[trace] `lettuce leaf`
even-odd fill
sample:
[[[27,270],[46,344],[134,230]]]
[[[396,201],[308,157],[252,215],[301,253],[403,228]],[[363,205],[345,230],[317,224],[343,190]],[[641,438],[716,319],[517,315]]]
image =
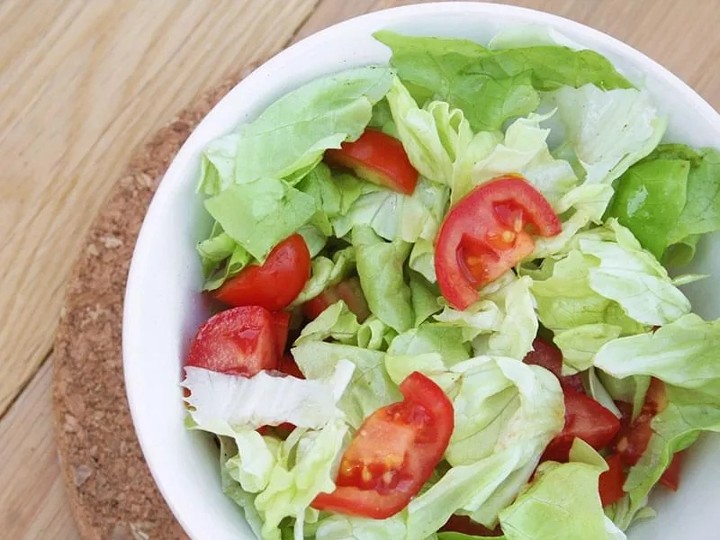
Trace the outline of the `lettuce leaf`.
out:
[[[452,107],[463,110],[474,131],[499,130],[505,121],[514,117],[525,116],[536,109],[540,101],[538,90],[553,90],[565,85],[577,87],[593,82],[604,89],[627,88],[631,86],[613,67],[609,61],[597,53],[588,50],[576,51],[561,46],[542,46],[495,50],[490,50],[469,40],[405,36],[388,31],[381,31],[374,34],[377,39],[392,49],[391,65],[397,69],[398,75],[408,88],[414,99],[422,105],[433,99],[448,102]]]
[[[353,247],[348,247],[338,251],[333,254],[332,259],[324,256],[318,256],[313,259],[311,263],[311,276],[300,293],[291,304],[291,308],[297,306],[317,296],[327,288],[337,284],[347,277],[355,268],[355,251]]]
[[[199,190],[208,195],[216,195],[235,183],[244,183],[263,178],[286,179],[292,183],[298,181],[317,165],[326,149],[340,147],[341,142],[358,138],[371,118],[373,105],[384,97],[394,76],[392,70],[384,66],[366,66],[347,70],[316,79],[286,94],[271,104],[252,122],[239,126],[236,131],[212,142],[203,153]]]
[[[404,282],[403,267],[410,250],[410,245],[402,241],[386,242],[379,237],[366,225],[353,228],[352,241],[356,251],[358,276],[370,310],[374,314],[383,322],[398,332],[402,332],[412,327],[415,319],[412,303],[412,294],[409,286]]]
[[[384,367],[385,353],[354,346],[316,341],[301,344],[292,349],[292,355],[303,373],[309,378],[326,378],[334,372],[338,363],[342,361],[350,361],[355,367],[351,381],[337,405],[347,417],[347,421],[356,430],[365,418],[377,409],[394,402],[403,400],[397,387],[389,377]]]
[[[209,213],[219,224],[229,237],[246,250],[258,261],[263,261],[273,247],[295,232],[312,218],[316,211],[316,207],[314,198],[288,185],[283,181],[270,178],[265,178],[247,183],[235,184],[205,201],[205,207]]]
[[[181,385],[190,391],[190,395],[184,398],[189,407],[189,414],[199,429],[220,435],[233,436],[238,432],[267,425],[277,425],[287,422],[299,427],[319,428],[340,414],[337,404],[353,376],[354,365],[347,361],[340,361],[333,365],[333,369],[325,372],[323,378],[306,374],[309,379],[303,380],[292,377],[275,377],[263,371],[249,378],[243,376],[220,373],[196,367],[185,367],[186,376]]]

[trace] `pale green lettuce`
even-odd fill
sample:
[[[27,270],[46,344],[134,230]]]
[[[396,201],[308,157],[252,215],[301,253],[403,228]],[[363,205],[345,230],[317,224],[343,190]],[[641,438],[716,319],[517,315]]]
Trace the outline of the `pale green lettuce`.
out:
[[[413,327],[415,317],[412,304],[412,295],[409,285],[404,281],[403,267],[410,250],[410,245],[402,241],[386,242],[366,226],[357,226],[352,233],[352,242],[356,252],[356,263],[361,285],[371,312],[386,324],[399,333]]]
[[[346,416],[350,425],[357,429],[365,418],[379,408],[402,399],[400,392],[388,375],[384,367],[385,353],[360,347],[317,341],[310,341],[292,348],[292,355],[303,373],[309,378],[326,378],[335,371],[337,363],[346,360],[356,366],[351,380],[337,405]]]
[[[324,256],[318,256],[313,259],[311,263],[311,275],[300,293],[291,304],[293,307],[301,304],[317,296],[329,287],[337,284],[347,277],[355,268],[355,249],[351,246],[333,253],[332,259]]]

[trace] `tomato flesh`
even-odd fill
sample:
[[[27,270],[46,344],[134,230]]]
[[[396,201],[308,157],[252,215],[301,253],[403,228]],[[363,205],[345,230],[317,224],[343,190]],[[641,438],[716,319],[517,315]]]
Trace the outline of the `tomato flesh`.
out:
[[[262,265],[253,264],[246,267],[236,275],[229,279],[219,288],[211,293],[215,298],[230,306],[261,306],[271,311],[279,311],[287,307],[298,295],[302,290],[310,275],[311,259],[306,243],[300,234],[294,234],[275,246]]]
[[[659,481],[664,487],[676,492],[679,486],[682,456],[682,451],[674,455],[670,464],[661,477]]]
[[[335,491],[318,495],[311,505],[316,509],[344,514],[381,519],[387,518],[402,510],[430,477],[448,445],[454,426],[454,415],[452,403],[440,388],[424,375],[414,372],[401,383],[400,388],[404,400],[377,410],[364,421],[341,459]]]
[[[358,277],[352,277],[343,281],[336,285],[329,287],[319,295],[304,303],[302,309],[304,315],[310,319],[316,319],[326,308],[340,300],[344,301],[350,311],[353,312],[361,323],[371,314]]]
[[[599,492],[601,501],[603,506],[607,506],[616,502],[624,496],[625,492],[623,491],[624,475],[623,465],[621,455],[614,453],[605,458],[609,468],[599,476]]]
[[[615,450],[621,455],[623,462],[626,467],[634,466],[646,450],[653,433],[651,425],[653,418],[667,406],[667,400],[664,383],[660,379],[652,378],[646,394],[642,409],[635,420],[630,419],[631,408],[624,417],[623,426],[614,444]]]
[[[281,358],[285,350],[287,342],[290,318],[290,313],[284,311],[272,312],[272,329],[276,345],[277,357]]]
[[[283,373],[297,378],[304,379],[305,377],[295,361],[293,357],[290,353],[286,353],[281,356],[279,363],[277,367],[277,370]]]
[[[200,367],[214,371],[242,375],[250,377],[262,370],[275,369],[279,358],[275,327],[276,323],[274,316],[271,312],[260,306],[243,306],[220,312],[213,316],[200,328],[191,345],[185,362],[186,366]]]
[[[546,199],[531,185],[518,175],[506,175],[477,186],[448,212],[438,233],[434,260],[438,283],[442,294],[455,308],[464,309],[480,299],[477,289],[497,278],[533,252],[535,244],[531,234],[547,237],[555,236],[561,232],[561,222]]]
[[[408,195],[413,193],[418,180],[418,172],[410,162],[401,142],[397,139],[379,131],[368,129],[354,142],[343,142],[340,149],[330,149],[325,152],[325,159],[328,163],[352,169],[358,177],[368,181]]]
[[[523,363],[540,366],[552,372],[558,379],[563,387],[568,387],[579,392],[584,392],[581,376],[577,374],[565,376],[562,375],[562,353],[558,347],[553,344],[548,342],[541,338],[536,338],[533,342],[533,348],[523,359]]]
[[[550,442],[543,455],[543,459],[564,462],[568,460],[571,447],[575,437],[582,439],[595,449],[600,450],[609,444],[617,434],[620,429],[620,421],[613,413],[588,396],[571,388],[565,387],[563,389],[565,408],[565,424],[563,430]]]
[[[466,535],[488,537],[498,537],[503,536],[503,533],[499,526],[494,529],[490,529],[477,522],[473,521],[470,517],[453,514],[443,526],[440,530],[442,532],[458,532]]]

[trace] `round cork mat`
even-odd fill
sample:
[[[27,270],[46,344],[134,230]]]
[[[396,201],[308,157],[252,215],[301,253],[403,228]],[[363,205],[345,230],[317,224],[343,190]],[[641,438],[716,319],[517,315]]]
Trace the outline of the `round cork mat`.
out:
[[[180,539],[186,536],[166,505],[151,476],[137,441],[128,407],[123,376],[121,345],[122,308],[128,268],[136,240],[150,200],[170,162],[196,125],[222,96],[256,66],[250,66],[206,93],[153,136],[135,152],[125,172],[115,185],[102,210],[92,225],[70,278],[54,350],[54,374],[53,403],[60,460],[73,513],[83,539],[137,540],[142,539]]]

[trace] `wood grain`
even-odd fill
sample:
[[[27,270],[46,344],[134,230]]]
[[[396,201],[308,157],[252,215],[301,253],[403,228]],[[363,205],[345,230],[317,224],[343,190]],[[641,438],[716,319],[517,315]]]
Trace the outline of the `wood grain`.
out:
[[[0,298],[0,415],[28,381],[50,349],[61,305],[65,281],[87,228],[134,148],[150,133],[162,125],[203,90],[247,63],[266,58],[284,46],[315,6],[316,0],[186,1],[124,0],[120,2],[93,1],[5,0],[0,4],[0,162],[3,166],[0,199],[0,266],[3,270]]]
[[[135,147],[187,103],[246,62],[267,57],[295,36],[296,40],[333,23],[369,11],[407,3],[389,0],[247,0],[202,1],[152,0],[97,1],[3,0],[0,4],[0,158],[4,168],[0,180],[0,263],[3,269],[0,291],[0,418],[0,470],[0,537],[77,539],[78,534],[70,515],[53,444],[49,397],[50,363],[37,370],[50,348],[69,269],[78,252],[85,231]],[[505,0],[509,3],[552,12],[590,25],[621,39],[668,67],[719,109],[720,11],[716,0]]]
[[[22,395],[14,404],[0,424],[0,530],[3,538],[14,539],[57,538],[65,540],[72,540],[79,537],[68,503],[57,455],[55,440],[52,436],[53,416],[50,390],[52,379],[51,362],[46,362]]]

